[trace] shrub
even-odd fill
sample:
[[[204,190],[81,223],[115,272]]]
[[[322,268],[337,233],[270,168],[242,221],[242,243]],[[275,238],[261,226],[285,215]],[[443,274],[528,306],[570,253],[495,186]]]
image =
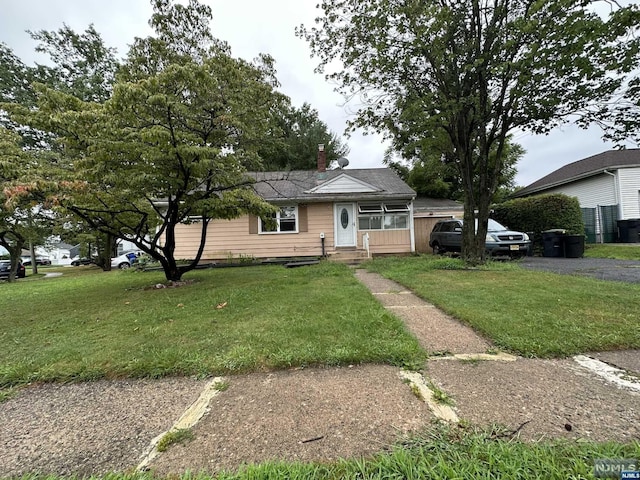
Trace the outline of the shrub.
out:
[[[492,218],[514,230],[533,233],[534,244],[541,244],[541,232],[552,229],[565,229],[567,234],[585,234],[581,210],[577,198],[561,194],[548,194],[512,200],[493,206]]]

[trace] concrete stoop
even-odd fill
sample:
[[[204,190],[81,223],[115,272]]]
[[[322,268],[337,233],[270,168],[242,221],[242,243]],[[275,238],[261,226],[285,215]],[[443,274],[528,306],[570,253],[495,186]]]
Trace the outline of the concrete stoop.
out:
[[[340,250],[330,253],[328,257],[329,261],[351,265],[358,265],[369,259],[365,250],[350,249],[348,250]]]

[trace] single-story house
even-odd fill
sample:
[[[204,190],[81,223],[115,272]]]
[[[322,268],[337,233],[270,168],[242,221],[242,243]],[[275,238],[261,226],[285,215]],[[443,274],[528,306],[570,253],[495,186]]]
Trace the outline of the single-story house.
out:
[[[274,216],[275,227],[255,216],[246,215],[230,220],[214,220],[209,225],[202,261],[235,258],[262,258],[295,257],[330,255],[341,252],[357,252],[363,256],[415,252],[413,213],[413,200],[416,193],[389,168],[326,170],[325,152],[321,150],[318,155],[318,169],[309,171],[265,172],[253,173],[255,191],[265,200],[280,208]],[[194,258],[199,245],[201,224],[180,224],[176,230],[176,258]]]
[[[640,148],[609,151],[565,165],[513,194],[514,198],[542,194],[561,193],[577,198],[583,211],[587,237],[589,241],[614,242],[618,235],[617,221],[640,218]]]
[[[454,200],[444,199],[438,199],[423,197],[417,197],[413,203],[413,210],[415,237],[415,244],[416,252],[421,253],[432,253],[432,249],[429,245],[429,237],[434,225],[440,220],[451,218],[462,218],[464,211],[464,205],[460,202]]]

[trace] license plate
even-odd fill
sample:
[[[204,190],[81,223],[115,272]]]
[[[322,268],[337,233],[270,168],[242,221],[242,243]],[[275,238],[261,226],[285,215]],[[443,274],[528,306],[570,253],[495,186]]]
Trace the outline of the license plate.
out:
[[[519,251],[520,248],[519,245],[510,245],[510,250],[515,251]]]

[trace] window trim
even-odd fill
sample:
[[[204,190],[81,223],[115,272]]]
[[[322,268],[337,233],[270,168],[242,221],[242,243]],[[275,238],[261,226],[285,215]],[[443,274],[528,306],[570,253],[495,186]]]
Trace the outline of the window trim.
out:
[[[376,204],[368,203],[358,204],[358,231],[369,231],[373,232],[384,231],[398,231],[411,230],[410,206],[410,202],[381,202]],[[406,217],[406,228],[385,228],[385,217],[402,216]],[[360,218],[380,217],[380,228],[373,229],[371,228],[360,228]],[[376,205],[380,208],[376,210],[367,210],[366,207],[375,207]],[[364,212],[362,207],[366,208]],[[398,222],[394,221],[395,225]]]
[[[278,235],[295,234],[299,233],[300,226],[299,221],[299,212],[298,205],[278,205],[279,210],[276,213],[276,231],[263,231],[263,225],[262,218],[258,216],[258,235]],[[280,216],[283,208],[294,208],[295,230],[287,231],[280,231]]]
[[[368,215],[376,213],[383,214],[383,203],[377,203],[375,204],[371,203],[366,203],[362,204],[358,204],[358,214]]]
[[[398,213],[409,212],[409,205],[405,203],[384,203],[384,209],[385,213]]]

